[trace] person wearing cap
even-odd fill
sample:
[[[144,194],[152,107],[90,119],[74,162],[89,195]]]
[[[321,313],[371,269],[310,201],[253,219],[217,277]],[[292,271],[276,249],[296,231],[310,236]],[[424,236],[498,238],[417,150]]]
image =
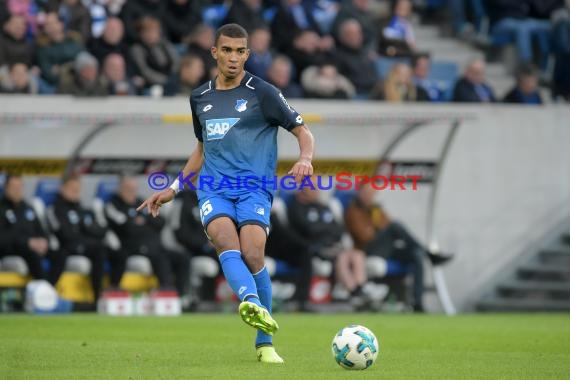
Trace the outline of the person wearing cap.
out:
[[[108,95],[108,91],[106,79],[99,75],[99,64],[96,58],[88,52],[83,51],[77,55],[72,65],[66,68],[63,72],[60,78],[57,90],[57,94],[68,94],[76,96],[104,96]]]

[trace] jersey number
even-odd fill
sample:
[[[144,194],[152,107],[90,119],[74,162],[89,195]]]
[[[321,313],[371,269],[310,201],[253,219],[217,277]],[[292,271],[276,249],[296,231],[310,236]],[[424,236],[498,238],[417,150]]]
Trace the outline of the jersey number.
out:
[[[201,206],[200,213],[200,215],[203,223],[203,221],[205,216],[207,216],[213,209],[213,207],[209,200],[208,200]]]

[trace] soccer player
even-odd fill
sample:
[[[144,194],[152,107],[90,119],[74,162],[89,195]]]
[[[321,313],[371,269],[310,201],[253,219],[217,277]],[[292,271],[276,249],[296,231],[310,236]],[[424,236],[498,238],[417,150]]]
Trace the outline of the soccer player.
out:
[[[209,183],[199,180],[205,186],[197,186],[201,218],[206,232],[216,248],[223,271],[228,283],[240,301],[239,313],[244,322],[259,330],[255,341],[258,361],[269,363],[284,363],[272,345],[272,336],[278,329],[278,325],[271,315],[272,288],[270,278],[264,263],[264,250],[268,232],[271,205],[276,184],[268,182],[274,178],[277,158],[276,136],[280,125],[297,137],[301,155],[289,172],[299,182],[313,174],[312,162],[314,146],[314,138],[302,118],[287,102],[278,89],[244,70],[244,65],[249,55],[247,31],[237,24],[226,24],[218,29],[211,52],[217,64],[219,75],[193,91],[190,100],[194,129],[198,142],[183,170],[183,181],[199,172],[200,178],[207,178]],[[160,206],[172,200],[182,184],[176,179],[169,189],[155,193],[142,203],[138,210],[145,208],[153,215],[158,215]],[[242,180],[249,176],[246,189]]]

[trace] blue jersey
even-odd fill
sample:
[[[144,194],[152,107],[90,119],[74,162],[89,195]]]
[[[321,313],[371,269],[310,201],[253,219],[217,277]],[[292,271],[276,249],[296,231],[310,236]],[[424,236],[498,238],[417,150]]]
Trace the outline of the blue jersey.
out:
[[[289,104],[277,88],[257,77],[247,73],[238,87],[228,90],[217,90],[213,79],[191,92],[190,103],[195,134],[198,140],[204,143],[204,161],[200,174],[200,180],[197,184],[199,195],[206,193],[242,194],[252,188],[266,189],[272,194],[276,186],[267,182],[274,178],[277,162],[277,134],[279,125],[290,131],[294,128],[303,124],[302,118]]]

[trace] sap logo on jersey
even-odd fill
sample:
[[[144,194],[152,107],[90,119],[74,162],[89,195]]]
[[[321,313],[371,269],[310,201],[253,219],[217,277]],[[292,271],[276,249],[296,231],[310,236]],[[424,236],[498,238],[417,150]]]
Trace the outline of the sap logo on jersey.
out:
[[[225,118],[223,119],[214,119],[206,120],[206,124],[207,140],[213,140],[222,139],[228,132],[241,118]]]

